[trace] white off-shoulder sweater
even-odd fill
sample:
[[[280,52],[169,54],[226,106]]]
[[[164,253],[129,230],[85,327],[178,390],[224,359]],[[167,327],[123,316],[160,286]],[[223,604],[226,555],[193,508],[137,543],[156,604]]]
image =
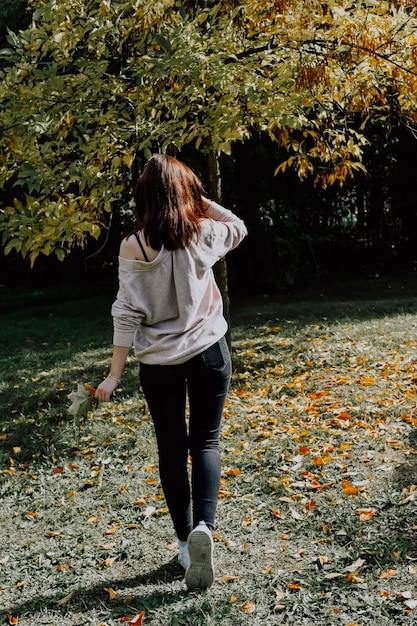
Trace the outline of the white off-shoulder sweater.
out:
[[[112,308],[114,327],[114,345],[128,347],[133,345],[137,358],[142,363],[164,365],[182,363],[203,351],[221,338],[227,332],[227,324],[223,314],[222,298],[214,278],[212,267],[221,258],[240,243],[247,233],[245,223],[230,211],[213,202],[209,207],[207,219],[202,220],[200,237],[192,241],[185,249],[168,250],[163,246],[155,259],[149,262],[119,257],[119,290]]]

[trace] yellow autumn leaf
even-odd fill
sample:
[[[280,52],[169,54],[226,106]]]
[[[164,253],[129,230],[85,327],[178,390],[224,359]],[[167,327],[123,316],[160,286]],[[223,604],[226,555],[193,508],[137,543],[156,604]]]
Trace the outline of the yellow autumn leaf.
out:
[[[109,600],[110,601],[111,601],[117,596],[117,592],[112,589],[113,588],[107,587],[103,587],[103,589],[107,594],[108,592]]]
[[[359,379],[359,383],[367,385],[371,385],[375,384],[375,378],[372,376],[364,376]]]

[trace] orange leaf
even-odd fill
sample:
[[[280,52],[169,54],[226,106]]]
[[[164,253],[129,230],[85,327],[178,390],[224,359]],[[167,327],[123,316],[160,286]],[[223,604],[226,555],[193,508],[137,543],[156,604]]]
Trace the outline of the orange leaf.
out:
[[[349,582],[358,583],[360,584],[364,582],[364,579],[358,576],[354,573],[349,573],[346,578],[346,581]]]
[[[348,412],[344,411],[343,411],[336,416],[340,419],[344,419],[349,420],[350,418],[350,414]]]
[[[139,612],[141,613],[137,613],[137,614],[132,620],[128,622],[128,626],[140,626],[142,625],[142,621],[144,617],[145,613],[144,611]]]
[[[344,494],[349,495],[357,495],[360,491],[360,489],[353,486],[351,482],[347,480],[342,480],[341,483],[343,490]]]
[[[249,601],[248,601],[239,607],[239,610],[246,612],[254,612],[255,610],[255,605],[253,602]]]
[[[309,448],[307,447],[301,447],[300,446],[299,451],[301,455],[305,455],[309,453]]]
[[[306,511],[311,510],[316,506],[316,502],[314,501],[309,501],[304,504],[304,508]]]
[[[236,468],[227,468],[229,469],[225,469],[224,472],[226,475],[233,476],[239,475],[241,472],[241,470]]]
[[[298,584],[290,583],[286,586],[290,589],[296,589],[294,590],[300,589],[300,585]]]
[[[388,569],[381,572],[380,577],[381,579],[388,578],[395,576],[398,574],[398,570],[392,569]]]
[[[323,466],[325,465],[325,462],[323,458],[321,457],[316,457],[312,459],[312,463],[316,465]]]
[[[7,614],[8,623],[11,625],[16,625],[18,622],[18,618],[15,617],[11,614]]]
[[[272,514],[276,517],[280,519],[284,519],[283,518],[281,514],[278,510],[272,510]]]
[[[228,575],[224,575],[221,579],[221,581],[219,582],[225,583],[234,582],[240,579],[236,576]]]

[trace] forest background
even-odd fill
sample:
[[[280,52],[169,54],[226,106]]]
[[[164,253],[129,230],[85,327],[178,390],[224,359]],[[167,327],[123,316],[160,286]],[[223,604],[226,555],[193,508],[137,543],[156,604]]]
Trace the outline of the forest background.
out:
[[[135,147],[143,159],[156,149],[172,151],[192,166],[204,180],[209,196],[217,196],[221,182],[222,202],[242,216],[249,226],[250,238],[229,260],[229,284],[240,293],[272,293],[352,276],[373,277],[389,272],[414,273],[417,260],[417,221],[414,177],[416,68],[415,7],[410,2],[240,3],[188,2],[144,3],[80,3],[52,3],[33,0],[27,13],[25,1],[8,0],[0,6],[2,90],[0,112],[2,163],[0,181],[2,190],[0,227],[3,239],[0,275],[1,283],[113,279],[118,242],[133,223],[129,203],[129,172]],[[214,186],[207,160],[215,154],[217,171]],[[147,63],[151,86],[136,67]],[[302,10],[307,21],[294,30]],[[288,40],[276,44],[284,32]],[[132,106],[139,117],[132,121]],[[224,51],[215,49],[223,41]]]

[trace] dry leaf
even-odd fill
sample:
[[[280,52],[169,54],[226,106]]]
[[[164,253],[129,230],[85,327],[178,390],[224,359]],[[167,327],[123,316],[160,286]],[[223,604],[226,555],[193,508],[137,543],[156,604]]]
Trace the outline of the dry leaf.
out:
[[[128,622],[128,626],[142,626],[142,621],[146,612],[142,611],[140,613],[136,613],[138,614],[132,619]]]
[[[375,514],[375,509],[358,509],[354,512],[359,516],[360,521],[364,522],[367,521],[371,520]]]
[[[321,565],[327,564],[331,562],[331,558],[327,556],[323,555],[320,555],[318,558]]]
[[[103,588],[104,591],[108,593],[109,597],[109,601],[111,601],[117,596],[117,592],[115,592],[112,588],[108,587],[110,588]]]
[[[290,507],[289,508],[290,512],[292,517],[297,520],[299,520],[303,519],[303,516],[299,514],[296,510]]]
[[[239,580],[239,577],[230,575],[224,575],[220,580],[221,583],[228,583],[233,582]]]
[[[354,487],[350,481],[346,480],[342,480],[341,483],[343,489],[343,493],[347,495],[351,495],[355,496],[356,495],[360,492],[360,488]]]
[[[248,601],[239,607],[239,610],[246,612],[254,612],[256,607],[254,603],[250,601]]]
[[[357,584],[361,584],[365,582],[365,580],[354,573],[349,573],[346,578],[347,583],[348,582],[352,582]]]
[[[18,618],[17,618],[11,614],[7,614],[8,624],[10,625],[14,625],[18,624]]]
[[[68,394],[68,398],[71,400],[71,404],[68,409],[69,414],[76,418],[80,418],[87,417],[88,413],[97,403],[94,397],[95,389],[89,385],[86,385],[81,383],[77,383],[77,389]]]
[[[413,609],[417,608],[417,600],[407,600],[406,599],[405,604],[408,608],[413,610]]]
[[[380,577],[381,579],[388,578],[395,576],[398,574],[398,570],[392,569],[388,569],[381,572]]]
[[[120,525],[120,523],[115,523],[108,529],[104,532],[104,535],[112,535]]]
[[[348,565],[345,569],[344,567],[344,571],[353,573],[360,569],[366,562],[364,559],[358,558],[358,559],[349,566]]]
[[[71,592],[66,596],[57,602],[57,604],[61,605],[65,605],[66,604],[71,600],[75,593],[74,591],[72,592]]]

